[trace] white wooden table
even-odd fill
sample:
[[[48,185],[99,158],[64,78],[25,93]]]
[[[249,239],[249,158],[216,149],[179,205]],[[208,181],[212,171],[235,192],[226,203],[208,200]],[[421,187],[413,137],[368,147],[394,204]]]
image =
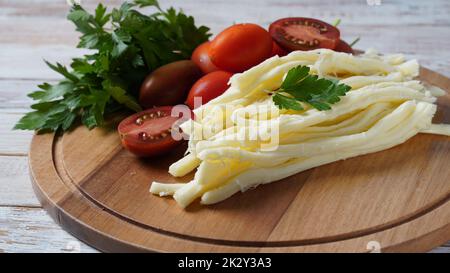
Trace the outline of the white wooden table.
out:
[[[58,79],[58,75],[47,68],[42,60],[57,61],[67,64],[71,58],[79,55],[84,52],[75,48],[78,36],[72,24],[65,19],[69,7],[65,0],[0,0],[0,198],[0,252],[70,252],[79,250],[83,252],[97,252],[94,249],[80,242],[57,226],[41,207],[32,190],[28,173],[27,154],[32,132],[10,130],[16,122],[27,110],[31,101],[25,96],[28,92],[34,90],[36,85],[44,81],[52,82]],[[409,57],[418,59],[421,64],[450,77],[450,2],[446,0],[426,1],[416,0],[412,1],[362,0],[346,1],[342,0],[334,1],[314,0],[310,1],[288,0],[160,0],[162,7],[175,6],[194,16],[198,23],[208,25],[215,33],[235,22],[253,22],[266,26],[276,19],[291,16],[299,16],[319,18],[328,22],[332,22],[339,17],[342,21],[340,27],[343,38],[349,42],[360,35],[361,39],[356,48],[365,49],[373,46],[383,53],[402,52]],[[88,0],[81,0],[82,4],[91,11],[99,1]],[[450,243],[433,250],[433,252],[450,252]],[[122,0],[100,1],[109,6],[119,6]]]

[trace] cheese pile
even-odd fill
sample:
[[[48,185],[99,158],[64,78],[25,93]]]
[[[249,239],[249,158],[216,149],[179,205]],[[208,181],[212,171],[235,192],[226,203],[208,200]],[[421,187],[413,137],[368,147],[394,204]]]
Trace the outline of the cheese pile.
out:
[[[231,86],[224,94],[195,110],[196,120],[186,122],[180,127],[191,136],[186,156],[169,167],[169,174],[178,177],[184,176],[197,168],[194,179],[188,183],[173,184],[153,182],[149,192],[162,196],[171,195],[181,207],[185,207],[199,197],[202,204],[211,204],[219,202],[240,191],[279,180],[305,170],[335,161],[390,148],[404,142],[418,133],[430,133],[450,135],[450,125],[436,125],[431,123],[436,110],[436,96],[446,94],[437,87],[426,87],[414,78],[418,76],[419,66],[416,60],[405,61],[401,54],[381,56],[371,49],[358,56],[324,49],[309,51],[296,51],[284,57],[275,56],[243,73],[234,75],[230,80]],[[271,91],[279,88],[287,72],[298,65],[310,66],[310,73],[330,79],[337,79],[353,88],[327,111],[319,111],[305,104],[302,111],[280,109],[272,102]],[[267,139],[250,137],[268,128],[276,128],[276,133]]]

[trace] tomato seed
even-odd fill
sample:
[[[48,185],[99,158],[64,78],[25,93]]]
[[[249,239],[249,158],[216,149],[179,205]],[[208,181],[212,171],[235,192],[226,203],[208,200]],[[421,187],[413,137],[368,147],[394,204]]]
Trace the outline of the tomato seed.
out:
[[[143,119],[141,118],[137,118],[135,122],[137,126],[138,125],[142,125],[143,123]]]
[[[148,134],[146,132],[142,132],[138,134],[138,137],[142,140],[144,141],[148,139]]]

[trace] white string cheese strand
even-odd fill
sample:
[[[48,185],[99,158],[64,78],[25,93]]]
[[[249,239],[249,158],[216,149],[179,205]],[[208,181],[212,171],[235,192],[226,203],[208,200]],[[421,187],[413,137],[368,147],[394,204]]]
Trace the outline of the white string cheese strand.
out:
[[[405,61],[402,54],[382,56],[371,50],[360,56],[355,56],[324,49],[302,52],[294,52],[284,57],[273,57],[243,73],[234,75],[230,80],[231,86],[224,94],[195,110],[196,120],[184,123],[181,128],[186,132],[191,133],[187,155],[170,166],[169,173],[175,176],[183,176],[197,168],[194,179],[188,183],[167,184],[158,182],[153,182],[149,192],[163,196],[172,195],[181,207],[186,207],[197,198],[201,198],[201,204],[212,204],[224,200],[237,192],[246,190],[255,186],[276,181],[304,170],[339,160],[386,149],[402,143],[417,133],[428,133],[450,135],[450,125],[432,125],[431,120],[436,110],[435,96],[442,95],[444,91],[438,88],[426,86],[412,78],[418,75],[419,66],[416,60]],[[351,86],[351,90],[327,111],[319,111],[308,106],[302,111],[282,110],[266,119],[260,119],[260,114],[272,112],[275,106],[266,91],[278,88],[289,69],[299,65],[308,65],[311,69],[311,73],[324,77],[333,78]],[[264,151],[259,148],[263,141],[244,139],[238,141],[236,137],[242,132],[257,132],[274,121],[280,128],[280,144],[275,151]],[[222,120],[226,121],[217,131],[198,139],[191,129],[196,128],[200,133],[204,129],[216,125]],[[246,109],[258,105],[258,115],[248,115]],[[232,110],[227,112],[216,111],[227,107]]]

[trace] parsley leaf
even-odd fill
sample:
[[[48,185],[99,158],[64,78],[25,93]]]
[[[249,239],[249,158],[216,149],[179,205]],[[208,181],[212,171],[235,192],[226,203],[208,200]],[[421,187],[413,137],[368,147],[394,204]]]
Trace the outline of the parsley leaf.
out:
[[[272,97],[275,104],[281,109],[303,110],[304,109],[301,105],[301,102],[308,104],[320,111],[332,109],[330,105],[340,101],[340,96],[345,96],[346,94],[351,88],[349,85],[341,84],[336,80],[332,80],[324,78],[320,78],[316,75],[309,74],[310,70],[309,67],[300,65],[289,70],[281,86]]]
[[[275,104],[276,105],[281,109],[285,109],[302,110],[304,109],[295,98],[288,97],[284,95],[277,93],[272,98]]]
[[[131,2],[124,2],[120,8],[113,8],[110,13],[104,5],[99,4],[92,14],[79,5],[74,5],[66,18],[72,22],[81,34],[77,47],[93,50],[91,54],[72,59],[70,67],[66,67],[59,63],[53,64],[45,62],[50,68],[63,76],[61,81],[54,84],[44,83],[38,86],[39,90],[31,92],[27,95],[37,102],[31,106],[33,111],[29,112],[15,125],[14,129],[33,130],[40,132],[55,131],[61,129],[65,131],[73,127],[77,120],[90,129],[104,124],[105,115],[126,109],[140,112],[141,108],[137,102],[139,86],[147,75],[155,69],[165,64],[182,59],[189,59],[194,49],[210,37],[209,28],[195,25],[194,18],[172,8],[163,11],[156,0],[135,0]],[[158,10],[153,14],[145,15],[135,8],[154,6]]]
[[[139,5],[139,7],[155,6],[156,7],[159,9],[160,9],[159,3],[155,0],[135,0],[135,3]]]

